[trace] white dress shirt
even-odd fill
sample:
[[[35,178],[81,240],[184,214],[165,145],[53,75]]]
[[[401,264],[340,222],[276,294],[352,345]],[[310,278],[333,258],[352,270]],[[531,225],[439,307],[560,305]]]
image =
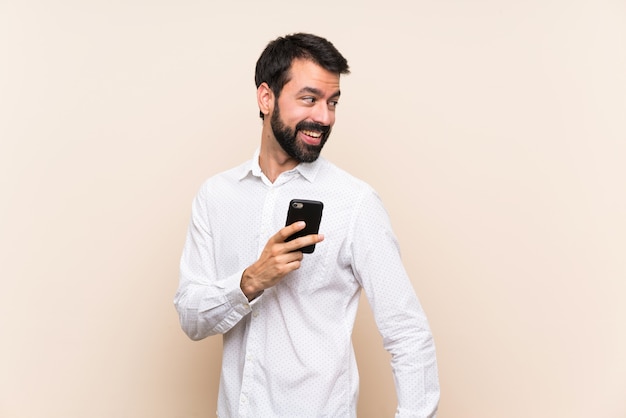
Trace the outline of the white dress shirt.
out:
[[[223,333],[223,359],[217,411],[219,417],[356,417],[359,378],[351,338],[360,292],[364,290],[370,304],[385,347],[390,353],[398,401],[397,417],[435,417],[439,397],[439,385],[434,344],[427,320],[401,262],[399,251],[387,214],[373,189],[321,157],[316,162],[299,164],[295,169],[282,173],[273,184],[260,171],[257,151],[251,161],[211,178],[204,183],[193,203],[192,217],[180,265],[180,282],[175,301],[183,330],[194,340]],[[239,287],[243,270],[256,261],[269,238],[284,226],[289,203],[294,198],[323,201],[324,209],[320,231],[325,237],[312,254],[305,254],[300,267],[250,303]]]

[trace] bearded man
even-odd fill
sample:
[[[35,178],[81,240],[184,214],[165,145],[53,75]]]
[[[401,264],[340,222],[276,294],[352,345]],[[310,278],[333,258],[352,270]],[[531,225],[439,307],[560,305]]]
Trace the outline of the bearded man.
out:
[[[391,359],[398,402],[396,417],[435,417],[440,397],[435,349],[429,324],[403,266],[388,216],[374,189],[319,156],[332,130],[340,94],[340,75],[350,73],[347,61],[328,40],[311,34],[299,33],[277,38],[268,44],[256,64],[257,101],[262,121],[261,144],[250,161],[206,180],[194,201],[191,220],[180,266],[180,281],[175,301],[183,330],[193,341],[217,334],[223,335],[223,357],[217,408],[219,417],[356,417],[359,380],[351,336],[361,290],[365,292]],[[320,233],[291,240],[286,239],[306,226],[301,221],[284,227],[289,202],[294,198],[322,201],[325,209]],[[312,254],[303,254],[300,248],[318,244]]]

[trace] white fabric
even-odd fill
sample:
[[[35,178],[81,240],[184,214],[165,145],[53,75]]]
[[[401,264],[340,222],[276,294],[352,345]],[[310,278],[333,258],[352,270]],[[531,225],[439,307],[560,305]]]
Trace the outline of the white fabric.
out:
[[[361,287],[365,291],[387,350],[391,353],[398,400],[397,417],[435,417],[439,397],[439,389],[435,350],[428,323],[403,266],[388,217],[377,195],[368,185],[346,173],[321,157],[314,163],[304,163],[270,183],[258,167],[258,149],[251,161],[211,178],[204,183],[193,203],[192,218],[180,265],[180,282],[175,301],[183,330],[194,340],[223,333],[223,361],[218,403],[218,417],[356,417],[358,375],[351,338]],[[255,261],[269,238],[284,226],[289,202],[293,198],[323,201],[324,208],[320,232],[326,236],[312,254],[305,254],[301,268],[287,275],[280,283],[249,303],[239,287],[242,271]]]

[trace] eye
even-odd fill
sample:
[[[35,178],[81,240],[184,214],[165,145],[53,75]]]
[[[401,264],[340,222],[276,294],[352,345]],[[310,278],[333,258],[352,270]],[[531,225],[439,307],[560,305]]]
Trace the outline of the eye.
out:
[[[333,109],[338,105],[338,100],[332,100],[328,102],[328,106]]]
[[[302,98],[303,101],[308,104],[314,104],[316,101],[315,97],[309,96],[307,96]]]

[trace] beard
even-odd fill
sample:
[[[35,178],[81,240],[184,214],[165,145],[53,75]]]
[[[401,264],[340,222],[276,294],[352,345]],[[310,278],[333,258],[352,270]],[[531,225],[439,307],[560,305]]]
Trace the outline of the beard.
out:
[[[331,130],[330,126],[312,122],[301,121],[292,129],[284,124],[280,117],[280,112],[277,102],[275,108],[270,120],[270,125],[275,138],[285,152],[292,158],[300,162],[314,162],[318,157],[330,134]],[[297,139],[297,133],[302,130],[307,130],[320,132],[321,136],[319,145],[311,145]]]

